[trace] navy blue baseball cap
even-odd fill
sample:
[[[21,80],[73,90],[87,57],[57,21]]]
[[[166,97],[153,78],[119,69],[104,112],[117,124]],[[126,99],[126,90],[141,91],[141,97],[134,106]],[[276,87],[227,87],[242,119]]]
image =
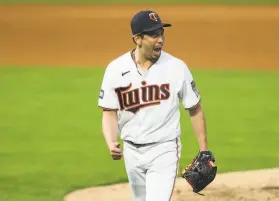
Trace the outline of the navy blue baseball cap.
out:
[[[145,10],[147,11],[141,11],[134,15],[131,21],[131,30],[133,35],[140,33],[153,31],[160,28],[165,27],[169,27],[173,25],[166,23],[164,23],[162,22],[159,16],[156,12],[149,10]]]

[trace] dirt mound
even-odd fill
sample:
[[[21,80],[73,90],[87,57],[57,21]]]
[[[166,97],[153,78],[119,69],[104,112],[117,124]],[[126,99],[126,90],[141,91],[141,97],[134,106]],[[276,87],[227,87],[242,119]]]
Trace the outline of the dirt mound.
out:
[[[172,24],[171,28],[166,29],[166,39],[165,50],[170,53],[182,59],[191,67],[226,68],[274,68],[279,69],[279,6],[261,6],[191,5],[116,5],[112,6],[98,5],[46,5],[28,5],[16,6],[0,5],[0,64],[67,66],[106,66],[109,61],[134,47],[131,37],[130,24],[131,17],[141,9],[152,9],[157,11],[163,20]]]
[[[279,201],[279,168],[270,169],[237,172],[218,174],[213,183],[201,192],[203,195],[194,194],[184,180],[180,178],[177,179],[173,195],[172,201]],[[65,201],[132,201],[130,190],[128,184],[117,184],[113,185],[77,190],[65,196]]]

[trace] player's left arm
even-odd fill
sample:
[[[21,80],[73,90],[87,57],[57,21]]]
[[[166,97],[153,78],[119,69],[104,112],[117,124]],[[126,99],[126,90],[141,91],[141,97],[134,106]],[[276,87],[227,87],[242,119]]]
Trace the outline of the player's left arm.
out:
[[[188,109],[191,120],[192,126],[194,131],[196,135],[197,140],[199,145],[200,151],[208,151],[208,144],[206,130],[206,122],[204,113],[202,110],[202,106],[199,102],[197,105],[193,107]]]
[[[203,189],[213,181],[217,172],[217,167],[214,163],[215,159],[211,151],[209,151],[208,144],[206,128],[206,122],[204,113],[202,109],[201,100],[201,96],[198,90],[193,77],[187,66],[184,69],[183,83],[179,95],[182,101],[182,103],[185,109],[188,110],[191,120],[192,126],[196,136],[200,149],[198,153],[191,164],[185,168],[185,169],[182,173],[182,177],[185,178],[192,187],[194,192],[198,192]]]
[[[214,180],[217,173],[217,167],[215,164],[215,159],[211,151],[208,150],[208,147],[206,131],[206,124],[204,114],[202,110],[202,105],[199,103],[194,106],[188,109],[191,119],[193,129],[196,135],[197,140],[199,145],[199,153],[195,156],[193,161],[184,169],[182,173],[182,177],[186,179],[186,181],[193,187],[193,192],[198,193],[205,188]]]
[[[191,120],[192,126],[196,136],[199,146],[201,152],[204,151],[208,151],[208,145],[206,129],[206,122],[204,113],[202,109],[201,100],[201,96],[193,77],[189,69],[185,65],[184,69],[183,82],[180,92],[180,97],[182,101],[182,103],[185,109],[188,110]]]

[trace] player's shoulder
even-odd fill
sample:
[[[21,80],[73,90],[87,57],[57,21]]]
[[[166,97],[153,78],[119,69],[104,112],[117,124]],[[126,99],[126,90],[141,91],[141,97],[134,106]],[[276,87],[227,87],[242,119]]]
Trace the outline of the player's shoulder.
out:
[[[162,58],[161,62],[163,63],[167,63],[169,65],[173,68],[178,70],[178,71],[182,70],[183,72],[186,68],[186,70],[189,70],[187,65],[182,59],[171,54],[167,52],[163,51],[162,52]]]
[[[127,64],[131,56],[130,52],[125,52],[125,53],[115,58],[109,62],[106,68],[106,71],[114,72],[121,71],[127,67]]]

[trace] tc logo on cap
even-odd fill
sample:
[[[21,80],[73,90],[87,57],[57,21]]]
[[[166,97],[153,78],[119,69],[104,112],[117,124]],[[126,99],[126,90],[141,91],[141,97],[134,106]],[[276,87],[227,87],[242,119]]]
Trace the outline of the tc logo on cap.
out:
[[[149,14],[149,18],[154,21],[158,21],[158,17],[159,18],[157,14],[158,13],[153,13],[155,12]]]

